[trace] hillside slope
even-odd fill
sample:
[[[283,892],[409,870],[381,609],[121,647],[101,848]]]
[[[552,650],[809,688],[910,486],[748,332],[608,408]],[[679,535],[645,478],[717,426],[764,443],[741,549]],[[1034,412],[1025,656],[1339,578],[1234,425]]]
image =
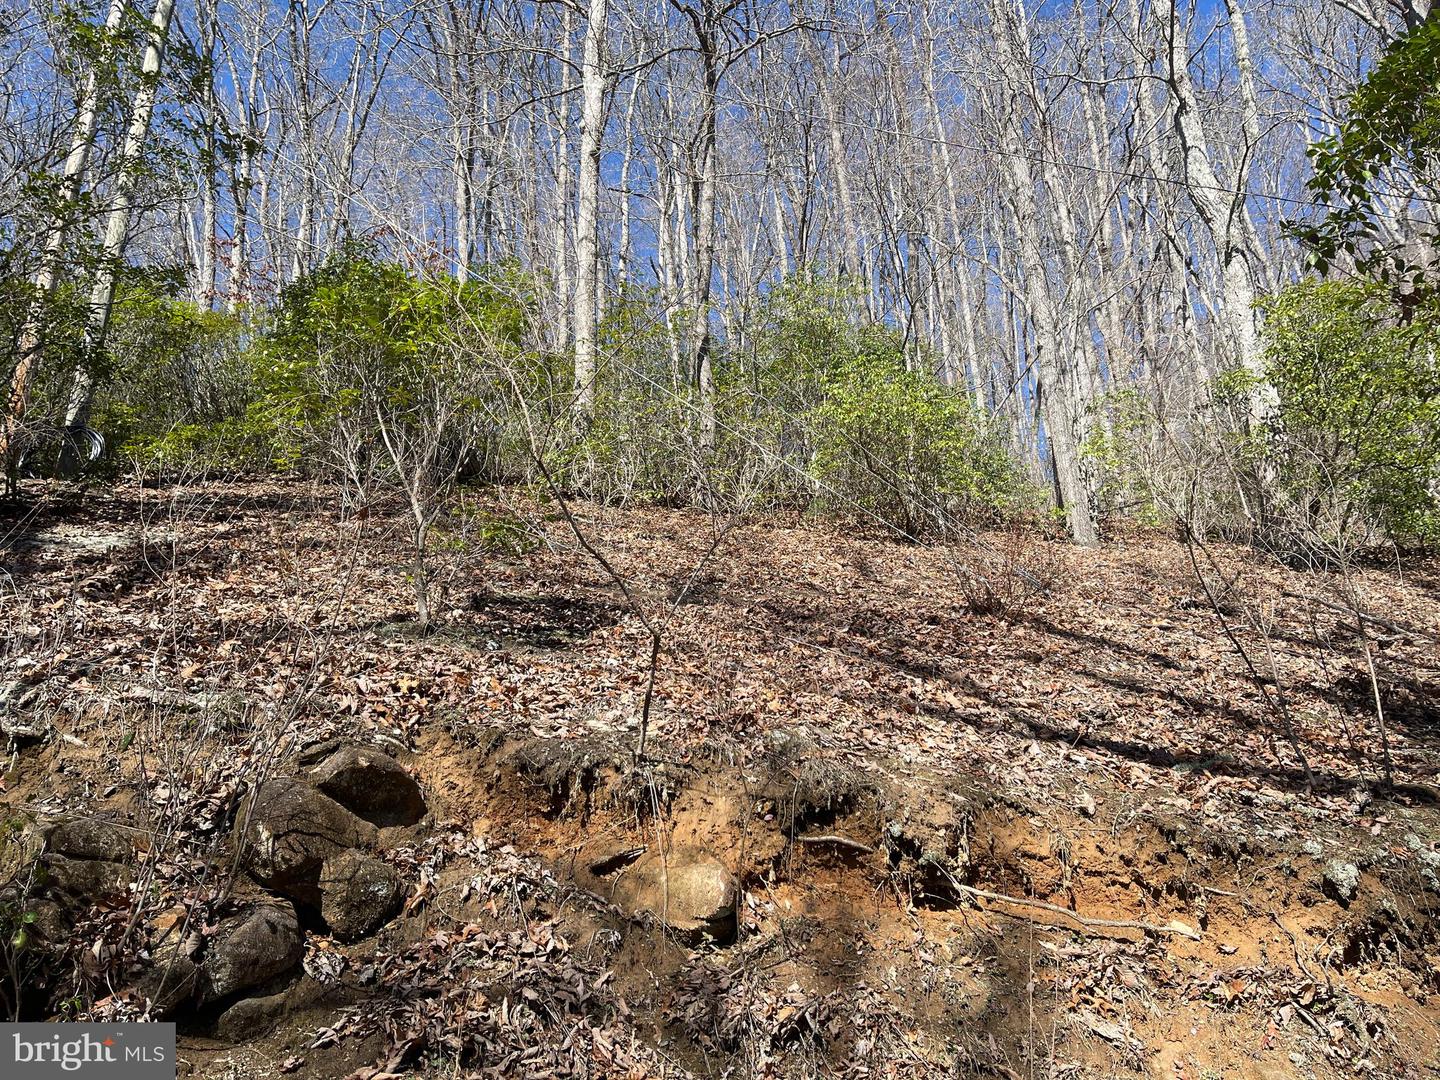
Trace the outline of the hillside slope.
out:
[[[586,552],[556,507],[501,493],[470,506],[442,543],[440,629],[422,638],[412,629],[402,519],[376,510],[347,521],[302,486],[236,484],[184,489],[119,488],[71,507],[49,502],[5,526],[6,639],[0,646],[0,708],[13,751],[0,800],[15,826],[11,866],[58,857],[51,823],[96,815],[133,837],[121,889],[66,901],[41,879],[29,882],[44,946],[27,952],[25,1014],[43,1017],[74,996],[85,1015],[124,1017],[161,1009],[149,973],[178,947],[199,964],[229,941],[228,920],[276,897],[238,844],[278,776],[310,777],[332,747],[358,743],[399,762],[424,791],[424,820],[366,833],[367,857],[391,867],[405,899],[377,931],[343,935],[329,906],[292,897],[305,952],[253,987],[170,1002],[194,1076],[454,1074],[454,1067],[499,1075],[1172,1077],[1434,1076],[1440,1042],[1440,712],[1440,566],[1429,560],[1332,572],[1286,570],[1241,547],[1195,550],[1148,532],[1085,551],[1019,531],[929,549],[811,520],[716,521],[696,512],[576,506]],[[660,642],[648,725],[640,744],[654,630]]]

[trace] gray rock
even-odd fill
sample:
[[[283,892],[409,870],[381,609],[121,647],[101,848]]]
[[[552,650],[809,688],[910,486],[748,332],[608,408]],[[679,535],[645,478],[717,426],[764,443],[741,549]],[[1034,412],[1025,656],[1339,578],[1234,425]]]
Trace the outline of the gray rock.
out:
[[[10,746],[19,749],[45,742],[49,737],[53,729],[49,722],[33,718],[11,717],[2,717],[0,721],[0,734]]]
[[[309,745],[296,754],[296,764],[301,768],[307,769],[317,765],[347,744],[346,740],[339,737],[330,737]]]
[[[1360,870],[1355,864],[1332,858],[1325,866],[1322,873],[1324,891],[1344,904],[1348,904],[1357,894],[1360,877]]]
[[[239,1042],[263,1036],[288,1017],[316,1010],[323,1010],[327,1022],[331,1022],[334,1010],[365,999],[362,988],[323,984],[307,975],[301,975],[283,991],[262,996],[243,998],[224,1010],[216,1021],[215,1034],[226,1041]]]
[[[39,695],[40,687],[29,684],[22,680],[13,680],[0,686],[0,735],[9,746],[17,749],[43,742],[48,739],[52,731],[52,725],[46,720],[40,719],[31,711],[26,711]]]
[[[27,904],[26,914],[35,916],[31,927],[44,941],[53,945],[61,944],[70,938],[74,925],[73,913],[63,904],[52,899],[31,899]]]
[[[264,984],[296,967],[303,957],[303,937],[293,907],[266,902],[254,905],[224,920],[215,934],[207,940],[201,965],[203,976],[202,1002],[209,1003]]]
[[[248,815],[243,814],[237,824],[244,853],[244,864],[255,879],[268,888],[296,900],[318,907],[322,899],[318,880],[324,860],[351,847],[369,846],[375,840],[376,830],[335,801],[298,780],[286,778],[267,781],[259,790]]]
[[[54,854],[47,854],[41,858],[44,883],[51,896],[68,903],[88,905],[104,898],[127,895],[131,878],[129,868],[121,863],[96,859],[74,859]]]
[[[46,850],[69,858],[120,862],[128,859],[133,850],[132,833],[115,823],[101,818],[89,817],[65,821],[48,828],[45,837]]]
[[[1421,877],[1425,885],[1432,891],[1440,893],[1440,852],[1429,845],[1416,833],[1408,833],[1405,838],[1406,845],[1417,858]]]
[[[708,938],[718,944],[726,944],[733,940],[736,929],[736,905],[738,886],[734,875],[713,855],[701,849],[677,848],[662,855],[657,852],[649,853],[619,875],[614,886],[614,900],[631,913],[648,912],[692,943]]]
[[[371,748],[351,745],[340,748],[310,771],[310,781],[321,791],[357,815],[379,827],[406,826],[417,823],[427,811],[419,785],[400,764],[387,755]]]
[[[265,1035],[276,1026],[288,1011],[288,992],[280,992],[275,994],[241,999],[225,1010],[216,1021],[215,1034],[228,1042],[239,1042]]]
[[[152,1012],[159,1017],[170,1016],[183,1007],[200,1001],[204,979],[200,966],[173,947],[150,963],[136,981],[135,988],[139,995],[151,1002]]]
[[[345,851],[325,862],[320,881],[323,897],[321,914],[333,934],[342,941],[354,941],[373,933],[395,914],[404,899],[405,884],[400,874],[389,864],[356,851]]]

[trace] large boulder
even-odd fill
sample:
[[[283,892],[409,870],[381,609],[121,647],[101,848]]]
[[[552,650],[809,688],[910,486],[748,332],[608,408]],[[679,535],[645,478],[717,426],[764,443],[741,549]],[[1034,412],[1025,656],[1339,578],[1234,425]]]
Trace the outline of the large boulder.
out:
[[[342,941],[354,941],[373,933],[397,912],[405,896],[405,883],[400,875],[390,864],[352,849],[326,860],[321,873],[320,884],[323,896],[321,914],[334,936]]]
[[[69,941],[75,932],[78,917],[100,901],[128,901],[133,879],[130,835],[124,830],[101,819],[79,818],[47,825],[28,824],[16,832],[5,851],[5,866],[0,867],[0,908],[23,901],[27,926],[24,936],[34,935],[53,947]]]
[[[69,940],[75,928],[74,907],[53,898],[41,897],[26,900],[26,916],[33,916],[31,927],[42,940],[52,945],[59,945]],[[9,898],[0,891],[0,904]]]
[[[270,995],[242,998],[226,1008],[217,1019],[215,1025],[215,1034],[222,1039],[235,1043],[262,1036],[272,1030],[287,1013],[289,995],[288,991],[281,991]]]
[[[231,1042],[242,1042],[265,1035],[283,1020],[301,1013],[311,1013],[328,1023],[333,1022],[333,1010],[362,1001],[366,993],[361,987],[316,979],[308,975],[301,975],[283,990],[267,995],[243,997],[226,1008],[215,1020],[214,1035]]]
[[[212,1004],[267,984],[295,968],[303,957],[303,936],[292,905],[266,900],[249,904],[221,921],[213,934],[203,938],[198,933],[172,934],[160,944],[135,982],[135,992],[151,1002],[151,1011],[157,1016],[170,1016],[180,1011]]]
[[[45,847],[49,851],[68,858],[122,862],[130,856],[133,848],[132,833],[114,822],[98,817],[68,819],[52,826],[45,833]]]
[[[217,1001],[248,989],[261,986],[296,967],[303,957],[303,936],[293,906],[262,902],[253,905],[222,921],[217,930],[206,942],[200,966],[203,976],[202,1004]]]
[[[70,909],[84,908],[103,899],[127,896],[131,881],[130,868],[122,863],[106,860],[69,858],[55,853],[41,856],[42,878],[49,896]]]
[[[98,818],[76,818],[48,826],[37,833],[44,853],[40,855],[41,879],[49,897],[68,909],[87,907],[99,900],[127,895],[131,880],[131,871],[127,863],[132,853],[131,834],[114,823]]]
[[[318,908],[321,902],[320,873],[325,860],[349,848],[369,846],[376,840],[376,827],[352,814],[345,807],[306,784],[290,777],[266,781],[258,790],[248,813],[236,823],[245,866],[254,878],[266,887],[301,902]]]
[[[415,825],[424,815],[427,808],[419,785],[401,765],[388,755],[371,748],[351,745],[340,748],[311,770],[309,777],[312,784],[322,792],[365,820],[379,827]]]
[[[733,940],[736,930],[737,881],[728,868],[711,854],[699,848],[678,848],[665,853],[653,852],[647,854],[618,876],[614,888],[614,899],[623,908],[633,913],[648,912],[689,942],[696,943],[706,938],[723,945]]]

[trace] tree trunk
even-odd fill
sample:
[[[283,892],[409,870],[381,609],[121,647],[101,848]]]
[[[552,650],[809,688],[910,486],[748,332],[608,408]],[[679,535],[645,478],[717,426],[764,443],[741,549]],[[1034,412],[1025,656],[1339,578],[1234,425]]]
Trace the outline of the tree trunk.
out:
[[[109,214],[96,281],[91,295],[83,355],[75,371],[65,418],[66,436],[60,463],[61,475],[76,476],[83,463],[80,456],[81,438],[88,421],[94,393],[94,365],[102,354],[113,303],[116,277],[123,258],[134,206],[135,186],[159,88],[161,66],[175,0],[157,0],[147,37],[140,87],[134,98],[116,184],[115,200]]]
[[[1211,163],[1211,154],[1200,117],[1198,99],[1189,73],[1188,36],[1174,0],[1169,3],[1167,83],[1172,96],[1174,131],[1180,146],[1185,171],[1186,191],[1214,246],[1221,270],[1222,302],[1229,333],[1233,363],[1252,377],[1249,404],[1251,420],[1263,421],[1272,415],[1278,403],[1274,389],[1266,382],[1264,365],[1260,352],[1256,311],[1256,276],[1251,262],[1256,256],[1245,241],[1243,175],[1237,176],[1232,190],[1222,183]]]
[[[264,35],[261,27],[253,27],[247,57],[248,69],[243,83],[237,71],[234,54],[227,50],[226,56],[232,90],[238,97],[243,84],[245,94],[238,102],[241,131],[236,167],[232,173],[231,195],[233,203],[232,248],[226,287],[226,310],[232,314],[238,312],[248,292],[251,266],[250,227],[250,198],[255,182],[255,143],[260,134],[256,120],[261,75],[260,62]]]
[[[0,432],[0,464],[8,474],[20,452],[17,437],[27,409],[30,383],[43,346],[43,326],[49,301],[56,286],[72,212],[83,188],[97,129],[99,110],[99,86],[96,71],[92,69],[86,76],[79,102],[70,148],[63,168],[59,200],[46,240],[41,265],[33,283],[34,295],[18,340],[18,360],[10,381],[3,428]],[[105,48],[96,64],[104,64],[112,54],[114,37],[124,16],[126,0],[112,0],[104,30]]]
[[[629,188],[634,152],[633,141],[634,131],[633,126],[637,97],[643,80],[636,76],[632,82],[626,105],[622,135],[622,158],[619,176],[620,209],[619,234],[616,253],[617,267],[617,285],[622,297],[629,283],[631,248],[631,197]]]
[[[582,57],[582,103],[576,225],[576,281],[573,302],[574,372],[574,418],[579,431],[588,427],[593,412],[597,369],[597,328],[599,208],[601,181],[601,153],[605,122],[605,94],[606,74],[602,65],[608,0],[590,0]]]
[[[690,363],[699,399],[701,444],[706,451],[713,451],[716,445],[715,384],[710,344],[710,300],[714,265],[716,189],[717,101],[720,73],[714,29],[696,35],[700,41],[704,78],[699,106],[700,118],[694,150],[692,196],[693,268],[690,299]]]
[[[1079,349],[1069,349],[1048,280],[1048,265],[1040,230],[1044,218],[1022,126],[1020,95],[1012,88],[1007,89],[1004,114],[1000,119],[1003,160],[1018,238],[1020,270],[1035,334],[1032,350],[1038,412],[1044,422],[1048,446],[1054,462],[1055,483],[1073,541],[1087,546],[1099,539],[1082,457],[1085,417],[1083,360]],[[992,15],[1000,61],[1012,73],[1031,60],[1018,56],[1004,0],[993,0]]]

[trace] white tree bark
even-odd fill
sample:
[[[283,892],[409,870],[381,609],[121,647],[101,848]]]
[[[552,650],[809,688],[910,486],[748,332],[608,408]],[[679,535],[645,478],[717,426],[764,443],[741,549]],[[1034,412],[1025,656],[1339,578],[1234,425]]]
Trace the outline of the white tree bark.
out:
[[[48,305],[56,286],[72,215],[84,186],[97,129],[100,99],[98,72],[92,68],[84,78],[69,150],[63,166],[58,201],[46,239],[40,268],[33,282],[34,294],[18,339],[18,359],[10,381],[3,428],[0,432],[0,464],[8,468],[18,449],[15,444],[19,426],[23,421],[28,405],[30,385],[43,342],[43,325]],[[125,13],[125,0],[112,0],[104,29],[106,45],[96,63],[105,64],[113,53],[112,43]]]
[[[619,214],[619,231],[616,254],[617,270],[617,286],[622,297],[630,281],[632,200],[630,190],[631,170],[634,159],[634,124],[637,100],[642,81],[639,77],[633,79],[627,99],[622,131],[622,158],[618,181],[620,199]]]
[[[1085,432],[1085,379],[1080,352],[1067,347],[1066,336],[1049,281],[1049,265],[1040,231],[1046,216],[1039,203],[1029,147],[1023,138],[1021,94],[1012,86],[1008,89],[1000,127],[1001,147],[1017,235],[1019,255],[1027,305],[1035,330],[1031,356],[1036,382],[1036,393],[1053,462],[1056,489],[1064,510],[1071,538],[1080,545],[1094,544],[1098,538],[1090,489],[1081,455]],[[992,0],[992,15],[1001,67],[1010,72],[1028,69],[1028,60],[1020,57],[1005,0]]]
[[[1185,171],[1186,191],[1214,247],[1220,265],[1223,309],[1228,327],[1233,363],[1251,376],[1250,409],[1252,419],[1263,420],[1273,413],[1277,403],[1274,389],[1266,381],[1259,344],[1256,275],[1252,262],[1259,256],[1246,244],[1244,175],[1238,176],[1233,187],[1223,183],[1212,164],[1212,153],[1201,121],[1199,104],[1189,69],[1188,34],[1175,0],[1168,4],[1166,81],[1171,93],[1174,128]]]
[[[74,475],[80,467],[78,438],[87,424],[94,393],[94,363],[102,353],[113,304],[117,272],[124,255],[134,207],[135,187],[159,88],[161,67],[175,0],[157,0],[147,35],[140,85],[133,100],[130,120],[124,144],[114,198],[109,214],[95,284],[91,293],[83,356],[76,368],[65,417],[66,441],[60,465],[62,474]]]
[[[582,99],[576,230],[576,271],[573,304],[574,371],[574,411],[576,423],[582,429],[588,425],[593,411],[596,385],[599,269],[598,250],[602,144],[605,122],[605,95],[607,76],[603,63],[608,0],[590,0],[582,57]]]

